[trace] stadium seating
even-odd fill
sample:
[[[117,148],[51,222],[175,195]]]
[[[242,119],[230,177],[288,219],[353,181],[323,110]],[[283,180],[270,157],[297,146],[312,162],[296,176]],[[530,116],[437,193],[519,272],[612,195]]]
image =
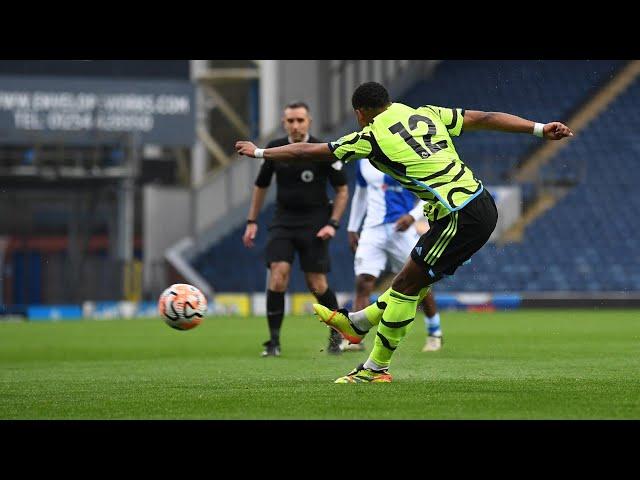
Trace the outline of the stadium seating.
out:
[[[636,80],[629,89],[616,99],[598,119],[590,124],[543,169],[542,178],[564,183],[577,182],[577,186],[552,209],[528,227],[522,243],[501,248],[490,245],[474,256],[472,264],[461,268],[454,278],[438,288],[455,291],[483,290],[483,284],[492,284],[495,291],[630,291],[640,289],[640,260],[636,240],[640,233],[640,224],[634,216],[640,207],[640,198],[636,193],[636,186],[640,180],[636,154],[640,151],[634,139],[640,126],[640,114],[636,108],[640,94],[640,81]]]
[[[501,111],[511,113],[538,121],[563,121],[600,86],[612,77],[615,72],[625,62],[609,61],[484,61],[445,61],[441,63],[433,76],[413,87],[400,101],[413,106],[429,104],[487,111]],[[526,135],[507,135],[497,132],[471,132],[456,138],[456,148],[461,157],[486,184],[502,183],[504,174],[517,164],[519,160],[538,144],[537,138]]]

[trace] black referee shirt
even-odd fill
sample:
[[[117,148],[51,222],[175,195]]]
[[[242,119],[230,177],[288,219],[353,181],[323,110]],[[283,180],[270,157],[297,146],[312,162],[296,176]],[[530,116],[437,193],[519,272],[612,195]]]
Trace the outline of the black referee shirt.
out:
[[[266,160],[264,159],[254,185],[263,188],[269,187],[272,175],[276,173],[277,191],[277,202],[276,211],[271,227],[318,227],[326,224],[330,216],[331,206],[326,190],[327,179],[335,187],[348,184],[342,162],[338,161],[333,163],[296,160],[290,162]],[[266,148],[282,146],[289,144],[288,136],[270,141]],[[308,143],[324,143],[311,135]]]

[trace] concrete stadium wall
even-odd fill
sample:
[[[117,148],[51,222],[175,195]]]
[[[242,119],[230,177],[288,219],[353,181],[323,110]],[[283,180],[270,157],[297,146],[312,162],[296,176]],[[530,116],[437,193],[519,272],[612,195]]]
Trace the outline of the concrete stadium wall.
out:
[[[184,189],[153,185],[146,185],[143,190],[143,244],[144,248],[143,269],[143,292],[162,291],[167,285],[167,276],[164,257],[166,250],[181,239],[190,234],[192,222],[191,196],[189,189]]]

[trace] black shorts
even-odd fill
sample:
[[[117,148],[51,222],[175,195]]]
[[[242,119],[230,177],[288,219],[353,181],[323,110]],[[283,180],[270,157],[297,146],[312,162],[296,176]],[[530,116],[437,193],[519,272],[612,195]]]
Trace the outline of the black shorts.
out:
[[[325,273],[330,272],[329,247],[329,240],[323,240],[315,236],[322,226],[319,227],[300,227],[296,228],[274,227],[270,229],[266,249],[266,264],[269,269],[271,262],[286,262],[292,264],[294,259],[295,252],[298,251],[302,272]]]
[[[421,236],[411,253],[411,258],[426,270],[430,284],[437,282],[445,276],[453,275],[458,267],[464,263],[488,241],[497,224],[498,214],[496,206],[492,196],[485,187],[484,191],[460,210],[451,213],[445,217],[434,222],[430,222],[430,228],[425,234]]]

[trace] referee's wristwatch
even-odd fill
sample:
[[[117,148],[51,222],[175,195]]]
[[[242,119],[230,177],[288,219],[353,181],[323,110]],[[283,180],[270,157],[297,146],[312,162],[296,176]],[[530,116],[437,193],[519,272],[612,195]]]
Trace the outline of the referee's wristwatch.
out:
[[[338,221],[334,219],[331,219],[326,223],[331,226],[335,229],[338,230],[340,226],[339,222]]]

